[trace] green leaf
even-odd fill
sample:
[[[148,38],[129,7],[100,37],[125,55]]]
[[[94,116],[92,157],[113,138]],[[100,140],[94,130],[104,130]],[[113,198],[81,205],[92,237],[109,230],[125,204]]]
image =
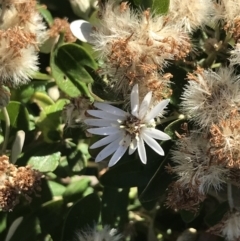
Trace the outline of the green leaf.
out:
[[[49,142],[58,141],[60,137],[59,130],[60,127],[59,126],[61,122],[62,111],[64,106],[67,102],[67,100],[61,99],[54,104],[49,106],[47,106],[42,110],[39,118],[37,122],[37,124],[42,132],[43,132],[44,137],[46,142]]]
[[[170,0],[153,0],[152,9],[154,12],[154,13],[158,15],[163,14],[167,14],[169,8]]]
[[[46,93],[42,92],[34,92],[34,93],[31,98],[31,101],[36,103],[40,108],[41,109],[45,108],[45,107],[50,105],[54,105],[54,102]]]
[[[41,208],[38,210],[37,215],[40,221],[40,225],[42,230],[42,232],[50,233],[51,234],[56,232],[55,228],[56,228],[60,225],[62,221],[63,201],[64,200],[52,200],[43,204]]]
[[[170,174],[166,172],[165,167],[169,160],[169,154],[167,154],[163,161],[163,163],[162,161],[157,169],[157,170],[152,176],[148,183],[139,195],[139,199],[142,204],[147,203],[151,206],[152,202],[152,201],[157,200],[160,198],[158,197],[165,195],[166,190],[169,184],[171,183],[172,179],[171,175]],[[168,150],[168,152],[170,148],[169,146]]]
[[[98,221],[100,213],[100,200],[97,194],[94,193],[87,196],[80,200],[71,207],[65,221],[63,231],[62,237],[61,241],[68,241],[73,240],[76,232],[76,230],[90,230],[88,229],[92,227],[92,229],[97,222],[98,224]]]
[[[20,217],[12,223],[8,233],[9,241],[19,241],[19,238],[21,238],[21,240],[28,241],[36,240],[37,236],[37,232],[38,228],[37,229],[38,222],[37,217],[33,214],[29,215],[25,215],[24,217]]]
[[[63,196],[61,195],[65,192],[66,188],[66,187],[61,184],[58,183],[54,181],[48,181],[48,185],[50,189],[53,196]]]
[[[29,130],[29,114],[27,110],[21,103],[14,101],[10,101],[10,102],[6,108],[7,108],[8,113],[10,120],[11,127],[15,128],[18,130],[22,130],[26,132]],[[0,114],[0,120],[5,120],[2,111]]]
[[[34,156],[29,159],[28,164],[29,165],[31,165],[34,169],[39,170],[39,171],[44,173],[46,172],[50,172],[54,171],[57,167],[59,163],[61,155],[60,151],[49,155]]]
[[[55,62],[55,56],[57,53],[57,49],[51,53],[50,61],[51,73],[57,84],[60,89],[69,96],[72,97],[76,97],[81,95],[81,90],[77,88],[74,82],[67,77],[65,73],[61,70]]]
[[[42,16],[48,24],[50,26],[52,25],[53,21],[52,15],[51,15],[50,11],[48,11],[44,5],[38,5],[37,8],[38,6],[38,10]]]
[[[164,159],[164,157],[160,156],[149,147],[146,145],[146,149],[148,160],[146,165],[142,164],[140,160],[137,159],[133,160],[129,159],[132,158],[126,154],[119,163],[118,163],[101,176],[100,181],[104,186],[124,188],[135,187],[145,187],[149,182],[153,176],[156,171],[159,167]],[[171,147],[170,142],[166,142],[161,145],[167,154],[170,147]]]
[[[182,128],[181,127],[184,122],[186,122],[186,119],[178,119],[174,121],[169,124],[164,130],[164,132],[168,134],[171,138],[173,140],[175,140],[180,139],[176,136],[176,132],[177,132],[181,135],[183,132]]]
[[[225,213],[229,211],[229,206],[227,201],[225,202],[224,202],[218,205],[216,209],[211,213],[205,216],[204,220],[210,227],[215,225],[221,221]]]
[[[185,223],[189,223],[193,221],[199,214],[199,210],[197,213],[185,210],[180,210],[180,214],[182,219]]]
[[[50,75],[46,74],[45,74],[37,71],[33,73],[31,77],[32,79],[37,80],[44,80],[48,81],[52,79]]]
[[[68,77],[75,82],[82,83],[92,83],[93,81],[92,77],[88,73],[85,68],[88,67],[94,70],[98,67],[96,63],[86,50],[82,47],[76,44],[62,44],[58,49],[55,61],[56,61],[56,63],[60,68],[67,76]]]
[[[127,208],[129,200],[128,193],[129,195],[129,189],[124,189],[104,187],[104,189],[102,199],[102,203],[101,216],[103,225],[115,226],[113,225],[115,225],[117,221],[121,223],[126,223],[128,219],[128,213]]]
[[[65,202],[72,202],[77,200],[81,197],[84,192],[89,186],[90,182],[89,178],[84,178],[80,180],[72,182],[71,184],[67,186],[66,190],[63,194],[63,198]]]

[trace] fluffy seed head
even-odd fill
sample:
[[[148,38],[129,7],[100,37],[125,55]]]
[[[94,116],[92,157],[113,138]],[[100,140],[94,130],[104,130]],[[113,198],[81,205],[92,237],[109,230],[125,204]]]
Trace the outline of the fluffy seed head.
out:
[[[95,49],[98,53],[98,58],[102,59],[106,64],[102,68],[103,73],[108,74],[112,79],[112,83],[117,90],[126,94],[133,85],[137,83],[141,85],[148,82],[153,83],[157,78],[161,83],[161,75],[158,76],[159,72],[163,71],[169,60],[176,60],[185,58],[188,54],[191,48],[189,39],[182,29],[175,25],[169,24],[167,18],[160,16],[155,17],[151,15],[149,11],[139,12],[133,12],[125,2],[119,5],[110,0],[100,12],[100,23],[92,34],[92,43]],[[145,95],[149,90],[147,88]]]
[[[5,30],[18,26],[25,32],[29,32],[35,35],[37,44],[41,44],[45,37],[45,31],[46,27],[44,23],[43,22],[42,18],[36,8],[36,1],[34,0],[3,0],[0,18],[1,22],[0,27],[0,29]]]
[[[212,155],[212,161],[214,161],[229,168],[234,168],[239,169],[240,167],[240,122],[239,117],[234,117],[227,120],[223,120],[221,121],[217,124],[213,124],[210,129],[210,144],[211,146],[210,151],[210,155]]]
[[[15,27],[7,30],[0,30],[0,83],[4,84],[8,86],[16,86],[28,82],[32,73],[38,69],[37,64],[38,59],[36,49],[36,40],[35,35],[24,31],[19,27]]]
[[[207,70],[199,69],[192,74],[188,74],[188,79],[189,81],[182,95],[182,99],[181,108],[182,112],[189,116],[191,120],[203,128],[210,127],[212,123],[217,123],[219,120],[226,119],[234,112],[239,110],[240,102],[240,86],[239,77],[234,74],[232,68],[220,68],[216,73],[211,70]]]
[[[228,241],[238,241],[240,236],[240,213],[237,211],[235,211],[231,213],[230,212],[226,213],[221,221],[217,224],[209,229],[208,232],[224,237]]]
[[[182,138],[177,141],[175,149],[172,152],[172,160],[175,165],[170,169],[172,173],[177,175],[179,185],[185,186],[190,185],[198,189],[198,192],[203,194],[207,193],[209,189],[213,188],[217,191],[221,188],[221,184],[225,182],[225,178],[228,172],[228,170],[224,168],[224,165],[220,165],[216,163],[212,162],[212,157],[209,153],[210,146],[209,141],[206,136],[200,133],[198,134],[193,132],[188,135]]]
[[[95,227],[93,230],[89,230],[84,232],[82,232],[77,235],[77,237],[76,241],[98,241],[102,240],[107,241],[119,241],[122,235],[116,234],[116,230],[112,229],[111,230],[108,226],[104,226],[102,230],[98,231]]]
[[[204,24],[209,23],[210,20],[214,10],[213,1],[209,0],[190,1],[184,0],[171,0],[170,3],[169,10],[168,14],[170,21],[176,24],[182,25],[187,32],[191,32],[197,28],[202,27]]]

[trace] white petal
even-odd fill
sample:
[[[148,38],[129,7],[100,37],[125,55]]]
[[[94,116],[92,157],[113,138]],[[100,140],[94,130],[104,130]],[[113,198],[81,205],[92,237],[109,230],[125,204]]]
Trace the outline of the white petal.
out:
[[[95,160],[95,162],[99,162],[103,160],[107,157],[109,156],[117,150],[119,146],[119,142],[121,141],[122,137],[119,138],[111,143],[107,146],[101,151],[100,152],[96,157]]]
[[[93,26],[88,22],[83,20],[75,20],[77,21],[73,21],[70,25],[70,28],[73,35],[78,39],[83,42],[90,42],[91,44],[91,37],[90,35],[92,31]]]
[[[144,119],[147,122],[154,118],[161,113],[168,104],[170,100],[168,99],[164,100],[163,100],[159,103],[148,113]]]
[[[141,136],[146,143],[156,152],[160,155],[163,156],[164,156],[164,152],[162,148],[154,139],[147,135],[143,132],[142,134],[141,132]]]
[[[143,140],[140,136],[138,142],[138,152],[140,159],[143,164],[146,164],[147,160],[146,156],[146,152]]]
[[[87,110],[87,114],[88,113],[92,116],[108,120],[122,120],[126,117],[121,116],[118,116],[101,110]]]
[[[111,135],[119,132],[120,134],[121,130],[119,128],[115,127],[102,127],[98,128],[93,128],[87,129],[88,132],[92,134],[101,135]]]
[[[114,126],[118,125],[120,124],[116,121],[109,120],[99,119],[88,119],[84,120],[84,123],[90,126],[97,126],[101,127]]]
[[[96,107],[99,109],[103,110],[104,111],[112,114],[121,116],[125,117],[127,114],[128,113],[118,108],[111,105],[105,103],[95,102],[94,105]]]
[[[117,134],[110,135],[106,137],[105,137],[100,140],[96,142],[88,148],[93,149],[106,145],[119,138],[119,133],[115,133]]]
[[[142,128],[141,133],[143,132],[149,136],[156,139],[161,140],[167,140],[171,139],[171,137],[165,133],[161,131],[154,128]]]
[[[134,85],[132,90],[131,93],[131,111],[132,115],[136,116],[137,117],[138,117],[139,101],[139,95],[138,88],[138,84],[137,84],[135,85]]]
[[[152,92],[148,92],[144,98],[140,106],[139,111],[139,119],[143,119],[143,118],[146,114],[148,110],[151,100],[152,96]]]
[[[125,153],[129,145],[131,140],[128,136],[122,140],[120,145],[117,150],[112,157],[109,162],[108,166],[110,167],[116,164]]]
[[[129,151],[128,154],[130,155],[134,153],[137,148],[137,140],[135,139],[133,139],[129,147]]]

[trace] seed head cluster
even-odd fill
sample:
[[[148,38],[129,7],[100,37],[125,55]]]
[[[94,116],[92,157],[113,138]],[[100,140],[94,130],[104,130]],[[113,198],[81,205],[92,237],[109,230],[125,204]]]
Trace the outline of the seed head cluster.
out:
[[[153,97],[157,102],[172,95],[169,86],[169,81],[172,76],[170,73],[164,73],[164,68],[168,65],[169,61],[181,60],[185,58],[191,50],[191,44],[188,36],[181,27],[171,23],[166,16],[155,16],[148,10],[140,12],[133,11],[128,4],[124,2],[118,5],[111,0],[99,10],[100,22],[95,28],[91,35],[92,39],[92,43],[94,48],[98,54],[98,58],[104,61],[104,65],[100,70],[111,78],[111,84],[116,91],[126,96],[134,84],[139,84],[140,96],[144,97],[149,91],[153,91]]]
[[[31,202],[31,195],[35,194],[41,190],[40,186],[41,182],[42,174],[28,166],[24,167],[17,167],[10,163],[7,156],[1,156],[0,159],[0,206],[1,210],[6,211],[11,211],[19,202],[22,196],[29,202]]]
[[[41,17],[36,8],[36,0],[1,0],[0,27],[0,84],[12,87],[16,87],[29,81],[32,74],[38,69],[37,64],[38,66],[38,46],[41,44],[44,37],[45,25],[44,25]]]

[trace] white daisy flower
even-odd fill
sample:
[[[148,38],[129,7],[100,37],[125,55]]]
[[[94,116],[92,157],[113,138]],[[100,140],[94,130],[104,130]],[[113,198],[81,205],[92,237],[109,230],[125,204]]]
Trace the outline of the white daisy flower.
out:
[[[94,103],[94,106],[99,110],[88,110],[87,113],[96,118],[90,118],[85,120],[86,125],[98,127],[88,129],[88,132],[93,134],[107,136],[90,146],[90,149],[98,148],[106,145],[96,157],[95,161],[99,162],[112,155],[109,163],[109,167],[115,165],[129,148],[128,154],[131,155],[138,148],[138,153],[142,163],[146,164],[147,160],[146,152],[144,142],[150,146],[157,153],[162,156],[164,155],[164,151],[155,139],[162,140],[169,140],[170,136],[159,130],[155,129],[156,124],[154,118],[160,114],[168,104],[170,100],[164,100],[160,102],[148,112],[152,97],[152,92],[149,92],[144,98],[141,104],[139,102],[138,84],[133,87],[131,94],[131,113],[126,112],[118,108],[105,103]]]

